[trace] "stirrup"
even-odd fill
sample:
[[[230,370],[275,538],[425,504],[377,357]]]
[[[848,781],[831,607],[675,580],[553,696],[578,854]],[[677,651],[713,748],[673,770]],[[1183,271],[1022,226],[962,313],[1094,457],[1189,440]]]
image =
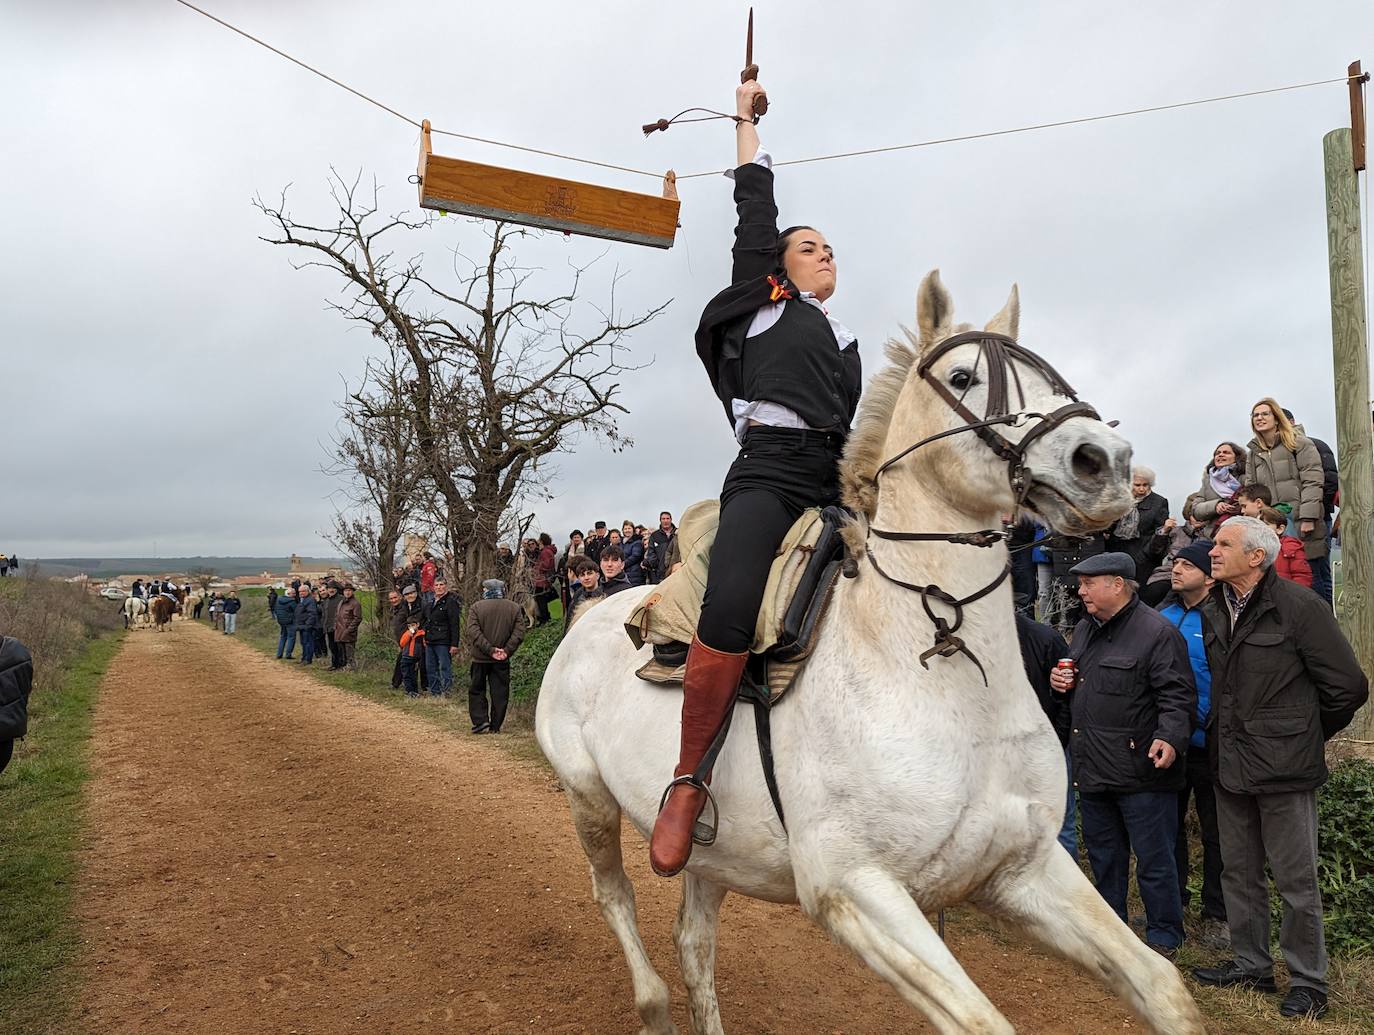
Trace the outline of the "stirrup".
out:
[[[703,847],[710,847],[716,841],[719,812],[717,805],[709,786],[696,778],[692,773],[676,778],[669,783],[662,794],[658,811],[661,812],[671,792],[676,786],[685,785],[703,791],[711,808],[712,817],[709,825],[698,818],[693,824],[692,840],[694,844]]]

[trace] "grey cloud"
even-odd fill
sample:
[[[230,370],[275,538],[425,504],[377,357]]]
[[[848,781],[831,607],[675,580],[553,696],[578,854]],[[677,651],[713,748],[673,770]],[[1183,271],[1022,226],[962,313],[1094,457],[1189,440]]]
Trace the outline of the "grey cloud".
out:
[[[388,208],[412,206],[416,131],[172,3],[151,3],[33,5],[9,14],[0,47],[7,190],[6,244],[0,263],[4,385],[0,387],[0,548],[23,555],[144,553],[155,538],[162,553],[325,553],[332,484],[318,473],[344,381],[357,379],[373,342],[325,310],[337,285],[256,239],[267,227],[248,202],[286,187],[298,213],[326,211],[329,167],[380,179]],[[1346,121],[1345,90],[1337,86],[1100,124],[778,170],[783,217],[819,223],[839,249],[841,280],[834,310],[859,335],[870,371],[880,363],[880,342],[911,320],[916,282],[939,265],[965,318],[981,321],[999,308],[1013,280],[1023,289],[1023,335],[1121,426],[1178,510],[1217,439],[1242,439],[1251,401],[1273,393],[1334,445],[1320,135]],[[1302,8],[1274,2],[1249,5],[1242,20],[1229,5],[1110,8],[1099,4],[918,6],[802,3],[760,11],[756,54],[774,102],[762,135],[778,159],[942,136],[1338,75],[1370,41],[1364,6],[1351,1]],[[741,8],[654,9],[621,0],[569,20],[566,5],[277,4],[220,0],[210,8],[407,113],[445,127],[658,171],[722,168],[733,160],[729,127],[707,123],[642,140],[638,124],[692,104],[729,105],[740,58]],[[675,297],[670,313],[632,339],[634,354],[655,360],[622,381],[633,450],[616,454],[587,440],[563,458],[538,523],[557,537],[593,518],[644,520],[716,493],[734,444],[690,345],[698,310],[726,278],[732,209],[725,179],[684,181],[683,232],[671,253],[616,246],[602,262],[629,272],[619,301],[630,310]],[[641,190],[657,190],[653,181],[442,138],[443,153]],[[527,253],[552,276],[605,250],[599,242],[548,236]],[[455,247],[481,248],[479,230],[451,218],[416,243],[436,265]]]

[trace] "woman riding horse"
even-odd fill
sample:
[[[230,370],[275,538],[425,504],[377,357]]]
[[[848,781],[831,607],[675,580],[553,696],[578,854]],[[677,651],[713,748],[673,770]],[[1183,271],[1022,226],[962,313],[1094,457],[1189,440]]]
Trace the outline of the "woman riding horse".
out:
[[[697,349],[741,447],[725,479],[720,496],[720,515],[699,622],[686,661],[679,761],[652,833],[649,861],[659,876],[673,876],[686,865],[692,850],[694,828],[706,802],[705,782],[694,775],[735,701],[771,565],[780,541],[805,509],[839,502],[837,465],[862,391],[861,367],[856,338],[829,315],[824,305],[836,289],[835,257],[823,234],[809,226],[795,226],[779,233],[770,156],[761,149],[753,115],[755,97],[764,91],[752,80],[737,88],[735,198],[739,219],[735,234],[732,283],[705,306],[696,335]]]

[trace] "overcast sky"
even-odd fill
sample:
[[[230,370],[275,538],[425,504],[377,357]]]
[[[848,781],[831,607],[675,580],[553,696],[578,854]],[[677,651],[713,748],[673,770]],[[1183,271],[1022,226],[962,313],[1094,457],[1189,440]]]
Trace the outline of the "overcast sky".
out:
[[[1,251],[0,550],[26,556],[326,553],[333,483],[319,472],[346,382],[357,378],[375,342],[325,309],[337,285],[257,238],[270,229],[249,201],[291,185],[291,206],[301,218],[327,213],[329,167],[379,179],[387,209],[413,207],[417,131],[169,0],[4,2],[0,32],[5,248]],[[870,371],[884,339],[912,321],[916,284],[938,265],[963,318],[984,322],[1020,282],[1023,342],[1042,353],[1131,440],[1177,512],[1219,439],[1247,440],[1249,404],[1271,393],[1334,446],[1321,135],[1348,122],[1346,89],[1337,85],[1084,126],[778,170],[781,219],[818,225],[836,247],[840,276],[831,311],[857,333]],[[773,104],[760,133],[778,160],[974,132],[1339,76],[1356,56],[1374,64],[1374,25],[1367,2],[936,4],[794,3],[756,3],[756,57]],[[741,63],[746,5],[623,2],[466,4],[204,0],[203,6],[407,114],[447,128],[652,170],[720,169],[734,160],[728,122],[683,126],[644,140],[639,124],[693,105],[729,108]],[[682,230],[672,251],[613,244],[601,267],[626,273],[619,300],[628,311],[674,298],[670,311],[629,343],[646,368],[623,378],[624,429],[636,446],[620,455],[588,440],[566,457],[536,526],[556,535],[595,519],[644,521],[717,493],[735,443],[691,346],[700,307],[727,279],[733,214],[728,181],[713,177],[682,183]],[[437,137],[439,153],[653,193],[652,180]],[[520,253],[559,286],[564,268],[607,250],[603,242],[554,235]],[[454,248],[481,249],[481,227],[449,217],[413,243],[440,270]]]

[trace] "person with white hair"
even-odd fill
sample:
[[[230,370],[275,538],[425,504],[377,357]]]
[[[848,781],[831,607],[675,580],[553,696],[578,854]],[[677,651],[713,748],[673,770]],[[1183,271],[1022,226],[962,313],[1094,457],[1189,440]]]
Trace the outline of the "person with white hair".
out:
[[[1137,464],[1132,471],[1132,494],[1135,500],[1135,507],[1116,523],[1107,535],[1106,551],[1127,553],[1137,564],[1137,582],[1146,583],[1155,563],[1146,556],[1146,549],[1152,538],[1170,517],[1169,500],[1154,491],[1156,475],[1153,469]]]
[[[1317,869],[1317,788],[1326,781],[1325,742],[1347,726],[1369,695],[1368,681],[1327,604],[1308,588],[1278,577],[1273,564],[1281,546],[1273,529],[1254,517],[1236,516],[1219,526],[1210,556],[1215,585],[1204,609],[1204,634],[1212,679],[1208,745],[1215,789],[1223,866],[1222,887],[1235,957],[1215,967],[1194,969],[1194,976],[1206,985],[1276,991],[1270,952],[1271,917],[1266,862],[1284,904],[1279,943],[1291,976],[1291,987],[1279,1010],[1282,1016],[1321,1018],[1327,1011],[1327,961]]]

